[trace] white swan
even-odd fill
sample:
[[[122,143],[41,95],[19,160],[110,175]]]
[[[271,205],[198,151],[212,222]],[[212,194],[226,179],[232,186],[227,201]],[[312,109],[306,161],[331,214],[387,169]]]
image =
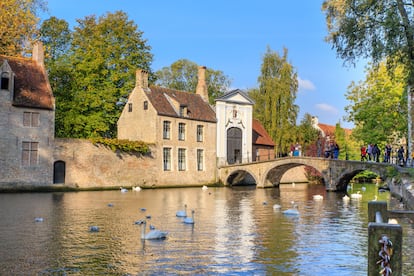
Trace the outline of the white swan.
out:
[[[292,201],[291,204],[292,204],[292,208],[290,209],[288,209],[282,212],[283,214],[288,215],[299,215],[299,212],[297,208],[298,208],[297,203],[296,205],[294,201]]]
[[[151,232],[146,233],[146,222],[144,219],[143,221],[140,225],[141,229],[141,239],[147,240],[160,239],[165,239],[167,236],[168,232],[161,231],[156,229],[149,231]]]
[[[194,224],[194,215],[195,211],[193,210],[191,211],[192,215],[191,217],[186,217],[183,219],[183,223],[188,224]]]
[[[176,216],[179,217],[186,217],[187,215],[187,206],[185,203],[184,208],[184,210],[180,210],[176,212]]]
[[[281,209],[281,205],[277,204],[274,204],[273,207],[274,210],[280,210]]]
[[[41,217],[36,217],[35,220],[35,222],[42,222],[45,220]]]
[[[202,190],[208,190],[208,187],[205,185],[203,185],[202,188]]]
[[[136,187],[132,187],[132,190],[135,191],[141,191],[142,190],[141,187],[137,186]]]
[[[344,195],[342,199],[344,200],[342,201],[349,201],[350,199],[348,195]]]
[[[361,195],[360,191],[356,191],[358,192],[356,193],[351,194],[351,198],[354,199],[361,199],[362,197],[362,193]]]
[[[120,191],[123,192],[127,192],[128,190],[126,188],[120,187]]]
[[[313,199],[316,200],[323,200],[323,196],[321,195],[313,195]]]
[[[364,186],[360,188],[362,189],[361,190],[365,192],[366,191],[366,187]]]

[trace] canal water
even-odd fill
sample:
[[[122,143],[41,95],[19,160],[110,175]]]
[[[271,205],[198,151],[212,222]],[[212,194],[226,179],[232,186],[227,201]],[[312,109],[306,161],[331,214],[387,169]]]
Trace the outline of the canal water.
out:
[[[324,186],[291,183],[270,189],[258,189],[254,187],[212,188],[205,190],[198,188],[154,189],[137,192],[106,191],[92,192],[0,194],[0,275],[313,275],[367,275],[367,203],[375,198],[388,201],[393,209],[404,208],[391,198],[388,192],[379,193],[376,184],[355,184],[348,190],[349,194],[360,191],[363,196],[360,200],[344,201],[341,193],[326,192]],[[414,275],[414,229],[411,221],[401,220],[404,231],[403,275]],[[156,228],[168,232],[166,240],[140,240],[140,225],[134,223],[143,219]],[[194,210],[195,225],[184,224],[176,215],[176,211],[184,209],[184,204],[188,205],[187,214]],[[293,200],[298,207],[299,216],[289,216],[281,213],[290,207]],[[322,195],[324,200],[314,200],[313,195]],[[91,233],[90,226],[97,226],[99,231]],[[272,208],[276,204],[281,205],[281,210]],[[35,221],[40,217],[44,221]]]

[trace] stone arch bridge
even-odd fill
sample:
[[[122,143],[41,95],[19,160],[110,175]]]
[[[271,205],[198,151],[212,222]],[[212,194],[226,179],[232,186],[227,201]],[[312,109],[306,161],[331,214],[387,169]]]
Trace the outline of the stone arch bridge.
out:
[[[338,160],[326,158],[308,157],[285,157],[267,161],[248,163],[243,163],[223,166],[218,168],[218,176],[220,181],[225,185],[231,186],[233,185],[254,184],[262,188],[278,186],[284,173],[290,169],[299,166],[308,166],[312,167],[321,173],[324,181],[325,186],[327,191],[344,191],[350,180],[357,174],[362,171],[369,170],[379,175],[384,180],[394,172],[400,168],[393,164],[386,163],[366,162]]]

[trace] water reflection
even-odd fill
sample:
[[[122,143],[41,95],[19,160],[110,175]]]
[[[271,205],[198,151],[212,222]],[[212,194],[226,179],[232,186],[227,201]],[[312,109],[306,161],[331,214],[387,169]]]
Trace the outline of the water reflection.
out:
[[[255,187],[211,188],[206,191],[196,188],[148,190],[123,193],[117,191],[44,194],[0,194],[0,245],[0,274],[78,275],[93,274],[127,275],[148,274],[220,274],[245,273],[259,275],[366,275],[367,261],[367,202],[377,196],[378,200],[386,200],[394,204],[387,193],[379,193],[375,184],[353,185],[348,193],[359,191],[363,194],[362,199],[343,201],[343,194],[326,192],[323,186],[294,185],[286,184],[277,189],[255,189]],[[168,231],[168,239],[159,241],[140,239],[140,228],[134,221],[145,218],[158,229]],[[404,268],[413,263],[412,248],[405,243],[412,244],[413,226],[404,221]],[[183,208],[186,203],[188,213],[195,209],[195,225],[184,224],[175,214]],[[295,217],[284,215],[281,211],[291,207],[291,201],[297,202],[300,215]],[[99,226],[99,232],[90,232],[89,227],[93,225]],[[313,201],[314,194],[323,195],[323,200]],[[35,223],[34,217],[44,217],[44,222]],[[274,203],[282,206],[280,210],[273,210]]]

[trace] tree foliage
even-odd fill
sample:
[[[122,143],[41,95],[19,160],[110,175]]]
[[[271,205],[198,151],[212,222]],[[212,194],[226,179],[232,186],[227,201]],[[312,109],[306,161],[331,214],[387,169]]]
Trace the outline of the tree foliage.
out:
[[[405,86],[407,74],[403,66],[400,65],[393,70],[392,76],[388,73],[385,61],[378,66],[373,66],[367,70],[366,79],[357,84],[353,83],[349,86],[346,96],[346,98],[352,103],[345,108],[348,114],[347,120],[354,122],[356,126],[352,134],[356,140],[363,142],[363,144],[374,143],[384,146],[388,143],[393,143],[395,139],[405,137],[406,133],[407,119],[407,106],[405,90]]]
[[[261,67],[261,74],[258,79],[260,88],[251,90],[249,94],[255,101],[254,112],[254,117],[261,122],[272,138],[276,145],[275,150],[276,155],[282,155],[289,152],[290,144],[294,141],[296,121],[299,108],[294,103],[298,87],[297,73],[294,68],[287,60],[288,51],[285,48],[282,56],[273,51],[268,47],[263,59]]]
[[[198,65],[195,63],[186,59],[181,59],[171,64],[169,67],[164,67],[156,72],[155,73],[157,79],[155,84],[172,89],[184,91],[195,92],[196,90],[198,79]],[[206,81],[209,98],[209,103],[214,103],[214,99],[220,96],[229,89],[231,82],[229,78],[221,71],[208,68],[206,70]]]
[[[12,56],[19,56],[31,53],[32,42],[36,40],[37,36],[37,24],[40,20],[37,16],[37,12],[45,9],[45,2],[42,0],[0,0],[0,54]]]
[[[152,58],[150,47],[142,37],[143,34],[124,12],[119,11],[114,13],[109,13],[98,18],[92,15],[78,20],[74,30],[71,34],[67,33],[67,24],[61,20],[50,19],[44,26],[42,36],[48,50],[56,46],[57,50],[48,52],[48,65],[51,64],[52,87],[57,99],[56,123],[57,135],[61,137],[85,138],[92,137],[116,137],[116,124],[121,111],[120,99],[126,98],[135,85],[135,70],[139,68],[149,71]],[[66,35],[62,40],[55,40],[59,30],[63,30]]]
[[[407,122],[408,126],[408,150],[410,155],[413,149],[414,129],[414,108],[411,108],[414,104],[413,90],[414,86],[414,20],[413,16],[414,8],[412,1],[396,0],[324,0],[322,8],[326,15],[326,19],[328,30],[328,34],[326,40],[331,43],[336,50],[339,56],[348,62],[354,62],[357,57],[371,58],[375,66],[386,59],[388,62],[387,67],[394,68],[401,62],[407,71],[407,75],[406,84],[409,91],[409,101],[410,109],[408,113],[410,120]],[[371,131],[376,130],[373,127]]]
[[[320,134],[320,131],[314,127],[312,121],[312,117],[309,113],[305,113],[304,116],[301,121],[299,126],[297,128],[297,139],[296,139],[302,146],[303,153],[304,152],[308,151],[308,147],[316,142]]]

